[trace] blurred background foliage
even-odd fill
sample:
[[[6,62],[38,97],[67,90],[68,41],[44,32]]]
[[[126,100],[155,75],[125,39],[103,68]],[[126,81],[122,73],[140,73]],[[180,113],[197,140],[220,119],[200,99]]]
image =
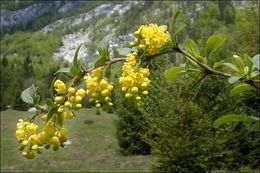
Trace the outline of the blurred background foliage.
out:
[[[227,94],[232,87],[226,80],[220,77],[208,76],[197,84],[198,76],[183,78],[174,83],[167,82],[163,75],[164,70],[170,67],[184,62],[184,57],[173,54],[160,57],[148,63],[151,73],[152,86],[149,90],[149,97],[143,99],[141,106],[138,108],[123,99],[119,86],[113,93],[114,107],[113,112],[118,115],[117,126],[117,136],[121,151],[124,155],[141,154],[151,154],[159,158],[153,168],[154,171],[184,172],[205,172],[215,170],[250,171],[259,169],[260,151],[259,132],[251,132],[247,123],[239,123],[227,125],[218,130],[212,128],[214,120],[226,113],[242,113],[259,117],[260,107],[260,94],[249,95],[231,97]],[[54,74],[60,67],[68,67],[70,62],[62,58],[52,58],[53,54],[62,46],[62,37],[67,34],[83,31],[89,27],[93,27],[91,35],[92,43],[87,45],[89,59],[82,59],[83,64],[94,59],[96,55],[97,44],[107,32],[101,32],[108,24],[115,28],[115,36],[126,35],[135,31],[140,25],[149,23],[168,24],[175,11],[170,7],[174,2],[176,7],[182,10],[183,14],[178,20],[178,25],[187,24],[186,30],[178,36],[180,43],[188,37],[194,40],[203,52],[207,38],[213,34],[219,34],[228,39],[224,45],[207,60],[212,66],[217,60],[229,61],[233,54],[241,55],[246,53],[251,57],[259,53],[259,10],[257,1],[227,1],[145,1],[140,5],[132,5],[128,11],[122,16],[117,13],[109,16],[101,15],[77,27],[69,27],[65,26],[61,29],[45,34],[37,31],[47,24],[69,16],[77,16],[92,9],[108,2],[104,1],[92,1],[77,6],[72,10],[61,14],[52,9],[42,15],[37,19],[15,26],[4,28],[1,32],[1,111],[10,108],[20,110],[27,110],[28,106],[23,103],[20,98],[20,92],[34,82],[39,88],[39,94],[44,98],[49,97],[48,90]],[[13,1],[7,1],[1,2],[1,9],[17,10],[42,1],[22,1],[18,4]],[[121,66],[118,64],[111,67],[111,71],[107,77],[118,86],[118,78],[121,73]],[[121,1],[110,2],[114,5],[122,3]],[[100,23],[101,18],[106,18]]]

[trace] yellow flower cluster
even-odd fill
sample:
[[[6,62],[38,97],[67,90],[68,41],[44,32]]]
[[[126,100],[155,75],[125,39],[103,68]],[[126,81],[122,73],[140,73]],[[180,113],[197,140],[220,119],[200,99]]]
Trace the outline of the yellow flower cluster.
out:
[[[119,83],[120,83],[122,87],[122,91],[124,92],[125,96],[125,98],[133,98],[137,101],[140,101],[142,95],[148,95],[148,93],[147,89],[150,84],[150,81],[148,77],[150,73],[148,68],[139,68],[135,73],[134,68],[136,64],[136,59],[137,53],[135,52],[127,55],[126,60],[122,68],[122,75],[119,79]]]
[[[88,74],[84,77],[87,88],[86,93],[90,98],[89,102],[94,103],[96,104],[94,105],[98,108],[102,107],[104,105],[113,106],[113,104],[111,101],[111,92],[113,89],[113,85],[106,80],[108,79],[103,78],[103,74],[102,76],[103,70],[104,69],[102,66],[91,71],[91,74]]]
[[[73,117],[73,113],[69,110],[74,109],[80,109],[82,106],[81,102],[85,96],[85,92],[86,93],[84,89],[79,89],[77,90],[73,87],[68,88],[68,91],[66,85],[60,80],[56,80],[54,83],[54,88],[57,92],[59,95],[54,98],[55,102],[59,107],[57,111],[61,113],[65,119],[69,119]],[[68,92],[67,98],[66,100],[66,96],[63,94],[67,94]],[[64,95],[61,95],[62,94]]]
[[[149,53],[151,55],[158,53],[160,47],[164,45],[170,38],[170,36],[167,30],[167,26],[165,25],[159,26],[156,24],[151,24],[147,25],[144,25],[140,26],[138,30],[135,33],[136,38],[134,41],[130,42],[130,46],[138,46],[138,51],[145,51]]]
[[[64,141],[65,143],[68,139],[68,133],[67,129],[63,128],[56,130],[54,126],[54,118],[53,118],[47,122],[45,126],[41,132],[37,133],[38,126],[32,122],[24,121],[21,118],[17,124],[17,126],[16,135],[17,139],[20,143],[19,149],[23,151],[21,155],[28,159],[32,159],[35,157],[35,153],[39,153],[40,154],[44,145],[47,150],[50,146],[53,146],[53,150],[58,150],[60,146],[63,147],[65,146]],[[24,149],[28,149],[25,152]],[[47,118],[43,118],[41,119],[45,119]]]

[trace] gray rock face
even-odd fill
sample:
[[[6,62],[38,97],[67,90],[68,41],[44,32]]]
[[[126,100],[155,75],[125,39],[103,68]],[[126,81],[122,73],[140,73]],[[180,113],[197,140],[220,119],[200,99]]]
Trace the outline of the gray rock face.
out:
[[[52,7],[54,6],[58,11],[59,13],[63,13],[68,11],[74,8],[76,4],[85,3],[85,1],[81,1],[69,2],[62,3],[61,1],[55,1],[51,2],[51,1],[47,3],[37,3],[29,6],[23,9],[18,10],[16,11],[12,11],[4,9],[3,8],[0,12],[1,16],[1,22],[0,26],[1,28],[11,26],[18,25],[22,23],[26,23],[28,21],[35,19],[43,14],[47,11]]]

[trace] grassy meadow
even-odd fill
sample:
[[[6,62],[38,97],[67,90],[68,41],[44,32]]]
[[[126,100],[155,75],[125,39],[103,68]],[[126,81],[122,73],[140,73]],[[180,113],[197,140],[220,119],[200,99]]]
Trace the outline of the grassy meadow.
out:
[[[31,115],[31,113],[10,110],[1,112],[1,172],[79,172],[125,172],[123,171],[132,172],[145,172],[151,170],[151,166],[154,160],[151,156],[124,156],[120,153],[119,148],[115,134],[116,133],[115,122],[117,118],[115,115],[102,112],[100,116],[95,114],[96,110],[94,109],[83,109],[77,112],[77,116],[71,120],[67,120],[65,124],[69,131],[69,137],[72,143],[66,147],[62,148],[57,151],[53,151],[52,149],[44,150],[42,154],[38,155],[32,160],[28,160],[22,157],[17,149],[18,143],[15,137],[16,123],[19,118],[24,118]]]

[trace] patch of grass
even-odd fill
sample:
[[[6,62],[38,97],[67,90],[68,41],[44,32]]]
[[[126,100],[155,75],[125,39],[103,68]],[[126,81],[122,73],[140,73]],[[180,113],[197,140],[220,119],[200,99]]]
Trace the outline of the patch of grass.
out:
[[[10,110],[8,111],[1,112],[1,172],[104,172],[102,171],[111,172],[145,172],[151,170],[151,166],[154,160],[151,156],[123,156],[119,151],[118,143],[115,135],[116,131],[115,124],[116,116],[112,114],[108,114],[104,112],[99,115],[95,115],[96,109],[83,109],[77,112],[77,116],[71,120],[67,120],[65,125],[69,131],[69,137],[72,143],[72,144],[55,152],[52,149],[46,150],[41,154],[37,156],[34,160],[28,160],[22,157],[17,149],[18,143],[15,137],[16,123],[19,118],[24,118],[31,115],[30,113]]]

